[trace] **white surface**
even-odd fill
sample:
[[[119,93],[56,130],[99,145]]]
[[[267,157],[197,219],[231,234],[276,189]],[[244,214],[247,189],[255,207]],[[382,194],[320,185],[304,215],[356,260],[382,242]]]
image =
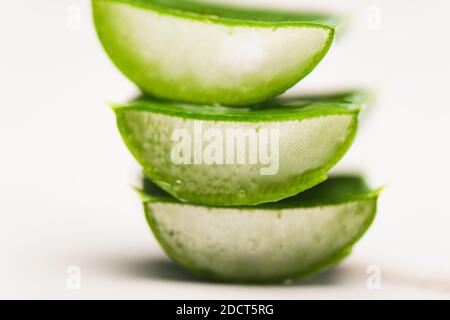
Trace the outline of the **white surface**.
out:
[[[443,0],[426,1],[348,0],[343,4],[332,1],[306,1],[315,5],[354,13],[356,18],[352,27],[334,46],[323,62],[297,89],[314,89],[365,84],[380,88],[379,104],[367,111],[356,143],[338,167],[342,169],[362,168],[375,185],[389,184],[380,200],[379,215],[372,228],[356,247],[352,256],[340,267],[309,283],[286,286],[243,286],[214,284],[196,281],[165,258],[146,225],[138,198],[129,187],[140,170],[124,146],[115,127],[114,115],[104,103],[128,97],[135,92],[134,86],[118,73],[103,53],[91,25],[89,2],[80,0],[0,1],[0,89],[1,106],[0,129],[0,298],[285,298],[292,299],[315,298],[450,298],[450,212],[448,203],[450,114],[448,91],[450,68],[449,19],[450,2]],[[66,269],[70,265],[80,265],[82,274],[81,290],[68,290]],[[366,269],[371,265],[379,266],[382,273],[381,290],[368,290]],[[378,5],[382,14],[381,30],[368,29],[367,14],[370,5]],[[80,7],[81,24],[79,29],[67,28],[68,14]],[[299,1],[285,1],[291,6],[300,6]]]

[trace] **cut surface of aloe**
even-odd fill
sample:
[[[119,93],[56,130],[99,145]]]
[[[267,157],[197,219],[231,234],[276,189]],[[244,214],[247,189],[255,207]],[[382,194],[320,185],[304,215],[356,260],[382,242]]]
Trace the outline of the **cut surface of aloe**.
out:
[[[145,174],[163,189],[181,201],[216,206],[252,205],[276,201],[292,196],[317,184],[326,179],[327,173],[345,153],[350,146],[356,132],[358,112],[365,103],[364,94],[352,93],[343,93],[319,97],[315,96],[299,98],[279,98],[260,106],[249,108],[239,108],[190,105],[156,101],[145,98],[135,100],[126,105],[114,107],[120,132],[128,148],[144,169]]]
[[[284,92],[312,71],[329,49],[334,36],[333,18],[321,15],[273,12],[222,7],[178,0],[93,0],[93,12],[95,25],[100,39],[110,58],[123,73],[149,95],[170,100],[207,104],[216,103],[227,105],[246,105],[260,102]]]
[[[146,180],[142,194],[146,217],[154,234],[167,254],[178,263],[198,275],[219,280],[241,282],[272,282],[309,277],[334,265],[351,252],[352,245],[366,232],[375,217],[378,191],[371,191],[360,177],[352,176],[338,176],[333,177],[313,188],[293,197],[274,203],[251,207],[207,207],[181,203]]]

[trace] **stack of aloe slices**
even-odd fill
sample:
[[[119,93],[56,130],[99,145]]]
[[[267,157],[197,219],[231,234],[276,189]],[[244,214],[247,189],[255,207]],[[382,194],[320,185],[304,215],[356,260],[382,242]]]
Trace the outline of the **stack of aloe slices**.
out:
[[[321,14],[273,12],[208,5],[181,0],[93,0],[94,20],[100,40],[111,59],[128,78],[141,88],[144,95],[127,103],[114,105],[119,130],[129,150],[141,165],[147,178],[141,193],[148,222],[164,250],[178,263],[197,274],[218,280],[244,282],[272,282],[311,276],[336,263],[350,253],[352,245],[367,231],[375,215],[378,191],[371,191],[360,177],[352,176],[327,178],[327,174],[349,149],[356,132],[359,112],[368,102],[368,94],[359,91],[309,96],[275,98],[310,73],[328,51],[334,36],[336,19]]]

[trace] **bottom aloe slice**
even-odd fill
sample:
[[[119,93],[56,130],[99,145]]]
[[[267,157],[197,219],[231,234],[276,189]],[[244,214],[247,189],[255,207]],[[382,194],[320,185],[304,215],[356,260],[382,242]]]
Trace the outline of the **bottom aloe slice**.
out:
[[[124,105],[114,107],[120,132],[128,148],[144,169],[146,176],[179,200],[199,204],[218,206],[254,205],[277,201],[299,193],[325,180],[328,172],[341,158],[350,146],[356,132],[358,112],[367,100],[365,94],[354,92],[328,95],[278,99],[256,106],[245,108],[236,108],[217,106],[201,106],[159,101],[148,98],[141,98]]]
[[[142,194],[146,216],[152,230],[162,247],[171,258],[189,270],[201,276],[218,280],[234,282],[276,282],[311,276],[335,264],[350,253],[353,244],[365,233],[375,217],[379,190],[371,191],[360,177],[353,176],[342,176],[331,178],[317,186],[303,193],[276,203],[266,204],[255,207],[208,207],[182,203],[162,191],[147,180]]]

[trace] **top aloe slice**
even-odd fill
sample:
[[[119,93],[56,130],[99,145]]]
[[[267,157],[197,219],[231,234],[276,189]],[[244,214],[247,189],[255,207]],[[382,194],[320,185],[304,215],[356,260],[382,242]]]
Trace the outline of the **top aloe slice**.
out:
[[[123,73],[149,95],[170,100],[207,104],[216,103],[227,105],[246,105],[260,102],[280,94],[295,84],[313,70],[329,49],[334,37],[334,21],[332,17],[316,14],[287,13],[233,8],[201,4],[180,0],[93,0],[94,21],[100,40],[111,59]]]
[[[130,151],[144,168],[145,174],[163,189],[180,200],[193,203],[216,206],[228,206],[251,205],[276,201],[294,195],[315,185],[326,179],[327,173],[347,151],[355,135],[359,110],[366,104],[366,94],[354,92],[298,98],[279,98],[262,105],[244,108],[193,105],[159,101],[148,98],[141,98],[114,108],[119,130]]]

